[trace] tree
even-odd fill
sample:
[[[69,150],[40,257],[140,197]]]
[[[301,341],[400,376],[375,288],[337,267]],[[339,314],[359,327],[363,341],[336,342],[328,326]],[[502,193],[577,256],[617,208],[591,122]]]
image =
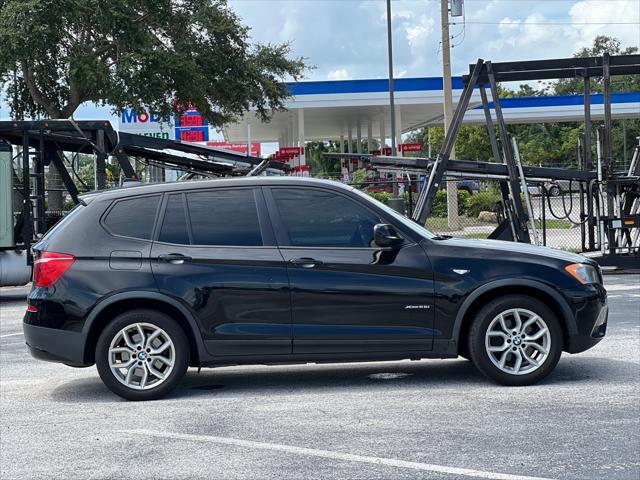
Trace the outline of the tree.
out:
[[[593,43],[591,47],[584,47],[574,54],[574,57],[583,57],[601,56],[605,53],[612,55],[622,55],[635,54],[639,51],[637,47],[629,47],[622,49],[620,41],[616,38],[603,35],[600,35],[594,38]],[[558,95],[583,94],[583,80],[579,78],[571,78],[569,79],[560,79],[554,84],[552,93]],[[640,90],[640,76],[636,75],[621,75],[612,77],[611,84],[613,91],[636,91]],[[602,78],[591,78],[590,83],[592,92],[603,92]]]
[[[571,168],[578,168],[577,155],[578,143],[584,128],[582,123],[572,122],[507,125],[508,132],[517,138],[522,159],[525,164]],[[456,150],[458,158],[483,161],[492,160],[492,154],[485,125],[462,125],[456,139]],[[635,119],[613,120],[613,146],[615,169],[620,170],[626,167],[636,138],[640,133],[640,119]],[[519,85],[517,90],[506,88],[502,85],[498,85],[501,98],[525,97],[551,95],[571,95],[583,93],[583,80],[578,78],[560,80],[548,84],[543,88],[537,89],[528,84]],[[580,49],[575,55],[576,57],[599,56],[606,52],[613,55],[632,54],[638,51],[637,47],[622,48],[619,40],[611,37],[599,36],[594,39],[592,46]],[[640,91],[640,75],[635,75],[612,76],[611,86],[613,91]],[[431,127],[431,148],[434,155],[439,151],[444,141],[443,127]],[[602,79],[597,77],[590,80],[593,92],[602,92]],[[427,141],[427,129],[422,129],[411,138]],[[603,122],[594,120],[592,136],[595,140],[595,131]],[[595,143],[592,148],[595,159]],[[627,146],[626,153],[624,148],[625,142]]]
[[[0,4],[0,78],[9,91],[9,102],[15,116],[47,115],[51,118],[68,118],[82,102],[90,101],[113,107],[114,111],[144,107],[163,114],[177,113],[188,105],[193,105],[216,127],[238,119],[249,107],[254,107],[263,120],[268,120],[271,110],[283,110],[287,92],[283,77],[299,79],[305,68],[302,58],[290,59],[290,45],[249,44],[249,30],[227,6],[226,0],[6,0]]]
[[[271,45],[250,44],[249,30],[222,0],[0,0],[0,87],[6,88],[13,118],[45,116],[53,119],[68,118],[84,101],[111,106],[116,114],[128,108],[145,108],[165,115],[176,114],[193,104],[214,127],[235,121],[252,106],[265,122],[273,110],[282,110],[288,94],[283,78],[299,79],[305,69],[303,58],[290,58],[290,44]],[[62,195],[58,195],[56,207],[60,207]]]

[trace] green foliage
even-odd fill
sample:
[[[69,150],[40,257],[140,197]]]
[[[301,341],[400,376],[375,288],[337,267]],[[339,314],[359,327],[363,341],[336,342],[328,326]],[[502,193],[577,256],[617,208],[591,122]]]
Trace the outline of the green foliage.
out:
[[[467,199],[466,206],[466,215],[473,218],[477,218],[481,211],[497,212],[497,204],[501,201],[501,197],[497,192],[489,191],[483,191]]]
[[[327,159],[322,156],[323,153],[334,153],[339,152],[339,143],[331,141],[327,142],[321,142],[317,141],[313,142],[307,142],[305,148],[306,164],[310,166],[313,177],[330,178],[338,178],[341,170],[339,159],[335,158]]]
[[[366,168],[361,168],[351,173],[352,183],[359,183],[367,181],[369,177],[369,172]]]
[[[365,189],[365,193],[366,193],[375,199],[381,202],[382,203],[387,204],[390,199],[392,198],[393,194],[390,192],[374,192],[366,191]]]
[[[194,105],[216,127],[238,119],[251,105],[264,120],[268,120],[271,110],[282,110],[288,94],[282,79],[288,77],[299,79],[305,68],[303,58],[289,59],[289,44],[271,45],[251,44],[248,29],[227,5],[226,0],[137,1],[125,0],[5,0],[0,3],[0,85],[6,89],[14,118],[45,116],[52,118],[68,118],[83,101],[112,106],[116,113],[128,108],[146,108],[164,115],[177,113],[189,105]]]
[[[446,190],[440,190],[436,193],[436,197],[434,200],[431,212],[431,216],[439,218],[445,218],[448,216],[447,209],[447,194]],[[458,190],[458,214],[463,215],[467,212],[469,199],[473,197],[465,190]]]
[[[523,163],[529,165],[578,168],[577,156],[578,140],[582,136],[584,128],[582,123],[570,122],[556,123],[507,125],[508,132],[517,139]],[[485,125],[465,125],[460,128],[456,142],[456,158],[465,160],[492,161],[493,157]],[[622,169],[629,164],[636,138],[640,135],[640,119],[613,120],[613,156],[616,170]],[[557,80],[537,89],[528,84],[521,85],[515,90],[499,86],[500,97],[505,98],[558,95],[583,94],[583,80],[579,78]],[[601,56],[605,51],[613,55],[637,53],[638,49],[634,47],[622,48],[619,39],[605,36],[597,36],[590,47],[582,49],[574,55],[578,57],[593,56]],[[424,141],[427,146],[430,137],[432,156],[437,155],[444,141],[444,132],[442,127],[430,127],[430,135],[425,127],[411,138]],[[640,75],[612,76],[611,87],[614,92],[629,91],[640,91]],[[590,83],[594,92],[602,92],[602,78],[593,78]],[[592,122],[593,158],[595,158],[595,141],[597,128],[602,125],[601,121]]]
[[[573,57],[582,57],[601,56],[605,53],[612,55],[619,55],[634,54],[638,53],[638,47],[632,47],[622,48],[620,40],[616,38],[603,35],[595,37],[591,46],[580,49]],[[553,93],[557,95],[583,94],[583,78],[570,78],[568,79],[561,79],[556,82],[553,88]],[[611,86],[613,91],[636,91],[640,90],[640,75],[622,75],[612,77]],[[603,86],[601,77],[597,77],[590,80],[591,88],[593,92],[603,92]]]

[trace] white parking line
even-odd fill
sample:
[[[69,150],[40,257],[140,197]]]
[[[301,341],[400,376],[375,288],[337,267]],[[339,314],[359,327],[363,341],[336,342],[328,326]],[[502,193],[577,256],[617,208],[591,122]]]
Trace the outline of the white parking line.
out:
[[[551,480],[546,478],[507,474],[444,466],[379,457],[357,455],[338,452],[271,443],[242,440],[233,438],[203,435],[183,434],[142,429],[125,430],[121,433],[145,437],[151,436],[171,439],[221,444],[242,447],[284,452],[343,461],[347,461],[395,467],[453,475],[487,479],[506,480]]]
[[[617,291],[636,290],[640,289],[640,285],[626,285],[622,284],[606,285],[605,283],[605,289],[608,291],[613,291],[613,290]]]
[[[0,335],[0,338],[12,337],[13,336],[23,335],[23,332],[19,332],[15,333],[2,335]]]

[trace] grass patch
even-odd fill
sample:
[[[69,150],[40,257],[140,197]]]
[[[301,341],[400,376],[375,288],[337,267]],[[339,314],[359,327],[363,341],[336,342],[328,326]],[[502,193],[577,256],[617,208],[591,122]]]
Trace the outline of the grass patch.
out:
[[[461,238],[478,239],[487,239],[489,235],[489,233],[472,233],[468,234],[465,234],[461,235]]]
[[[428,218],[425,225],[427,229],[440,232],[444,232],[451,231],[448,225],[448,217],[432,217]],[[487,222],[483,222],[475,218],[466,217],[465,215],[460,217],[461,228],[476,226],[497,226],[497,224]]]
[[[568,220],[556,219],[547,219],[545,223],[547,229],[568,229],[572,228],[573,224]],[[541,229],[541,221],[536,219],[536,227]]]

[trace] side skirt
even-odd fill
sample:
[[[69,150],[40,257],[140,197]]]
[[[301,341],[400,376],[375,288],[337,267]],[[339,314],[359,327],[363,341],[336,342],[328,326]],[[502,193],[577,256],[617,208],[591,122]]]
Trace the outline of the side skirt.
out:
[[[454,358],[458,356],[456,343],[450,340],[435,340],[433,350],[425,351],[377,352],[316,354],[282,354],[260,355],[224,356],[207,356],[200,359],[199,365],[194,366],[207,367],[259,364],[275,365],[313,363],[341,363],[409,360],[417,360],[429,358]]]

